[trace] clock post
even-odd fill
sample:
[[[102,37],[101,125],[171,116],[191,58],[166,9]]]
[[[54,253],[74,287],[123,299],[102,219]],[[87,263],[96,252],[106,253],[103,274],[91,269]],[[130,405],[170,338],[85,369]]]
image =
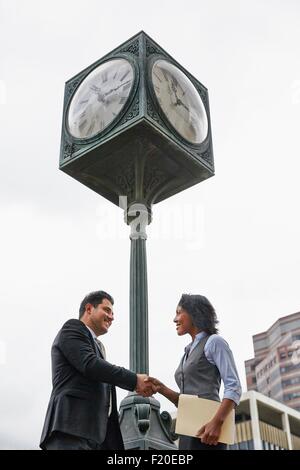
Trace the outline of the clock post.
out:
[[[153,205],[212,176],[214,172],[208,93],[206,88],[146,34],[142,31],[78,74],[66,83],[64,105],[60,159],[60,169],[110,201],[124,209],[125,222],[130,226],[131,253],[130,262],[130,369],[138,373],[149,373],[148,344],[148,300],[146,250],[146,227],[151,222]],[[153,397],[145,398],[130,392],[120,405],[120,424],[126,449],[169,449],[176,448],[171,430],[172,419],[168,412],[161,413],[159,401]]]

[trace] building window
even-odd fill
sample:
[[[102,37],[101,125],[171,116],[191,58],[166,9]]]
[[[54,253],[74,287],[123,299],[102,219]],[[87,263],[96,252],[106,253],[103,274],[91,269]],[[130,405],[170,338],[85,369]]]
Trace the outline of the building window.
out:
[[[300,397],[300,392],[295,392],[293,393],[285,394],[283,398],[284,398],[284,401],[288,401],[293,400]]]
[[[300,369],[300,364],[294,364],[296,365],[291,365],[285,366],[280,368],[280,373],[284,373],[288,372],[292,370],[295,370]]]
[[[299,384],[300,382],[300,376],[296,377],[282,381],[282,383],[283,387],[287,387],[291,385]]]

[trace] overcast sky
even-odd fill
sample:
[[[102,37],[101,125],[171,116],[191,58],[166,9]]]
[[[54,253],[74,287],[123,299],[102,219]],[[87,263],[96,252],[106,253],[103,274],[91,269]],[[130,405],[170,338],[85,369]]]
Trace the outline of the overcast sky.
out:
[[[162,0],[149,2],[116,0],[112,3],[93,0],[77,1],[0,0],[0,134],[1,180],[0,307],[2,316],[0,334],[0,448],[37,448],[51,389],[50,348],[56,333],[67,319],[77,316],[79,303],[88,291],[103,289],[115,296],[115,322],[104,339],[109,359],[114,363],[128,367],[129,341],[129,229],[123,222],[123,211],[58,170],[64,82],[141,30],[147,33],[209,89],[216,176],[155,206],[147,244],[149,292],[150,372],[176,389],[173,375],[189,337],[177,337],[172,320],[182,292],[206,294],[216,308],[220,322],[220,333],[229,343],[234,354],[243,386],[245,391],[244,360],[253,357],[252,335],[265,330],[278,318],[300,310],[299,278],[300,250],[299,190],[300,62],[300,3],[296,0],[220,0],[194,1]],[[161,398],[162,410],[174,411],[173,405]],[[120,391],[119,400],[127,395]]]

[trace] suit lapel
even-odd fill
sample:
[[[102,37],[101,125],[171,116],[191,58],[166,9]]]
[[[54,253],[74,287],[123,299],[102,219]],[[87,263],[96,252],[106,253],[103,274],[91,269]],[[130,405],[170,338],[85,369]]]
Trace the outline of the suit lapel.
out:
[[[102,358],[103,360],[103,356],[100,350],[90,331],[88,329],[89,338],[92,345],[93,349],[97,356]]]
[[[105,358],[101,350],[99,344],[98,346],[97,340],[96,342],[93,338],[93,341],[95,345],[97,352],[101,355],[99,356],[103,359],[105,359]]]

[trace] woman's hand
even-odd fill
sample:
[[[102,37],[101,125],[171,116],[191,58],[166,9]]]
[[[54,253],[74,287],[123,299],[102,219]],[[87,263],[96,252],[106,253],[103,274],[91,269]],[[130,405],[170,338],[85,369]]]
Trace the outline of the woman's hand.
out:
[[[144,381],[144,382],[149,383],[150,386],[152,387],[153,393],[161,393],[163,389],[165,386],[162,382],[157,379],[153,377],[149,377],[149,375]]]
[[[221,432],[222,425],[229,414],[235,406],[235,402],[229,399],[224,398],[217,412],[211,421],[204,425],[198,432],[196,436],[201,439],[201,442],[211,445],[217,445]]]
[[[201,427],[201,428],[196,435],[196,437],[200,438],[202,443],[210,445],[217,445],[219,441],[219,437],[221,433],[221,429],[223,422],[214,418],[212,420],[205,425]]]
[[[167,387],[167,386],[157,379],[153,377],[146,377],[145,382],[150,384],[154,393],[159,393],[166,397],[169,400],[177,407],[178,405],[179,393],[178,393]]]

